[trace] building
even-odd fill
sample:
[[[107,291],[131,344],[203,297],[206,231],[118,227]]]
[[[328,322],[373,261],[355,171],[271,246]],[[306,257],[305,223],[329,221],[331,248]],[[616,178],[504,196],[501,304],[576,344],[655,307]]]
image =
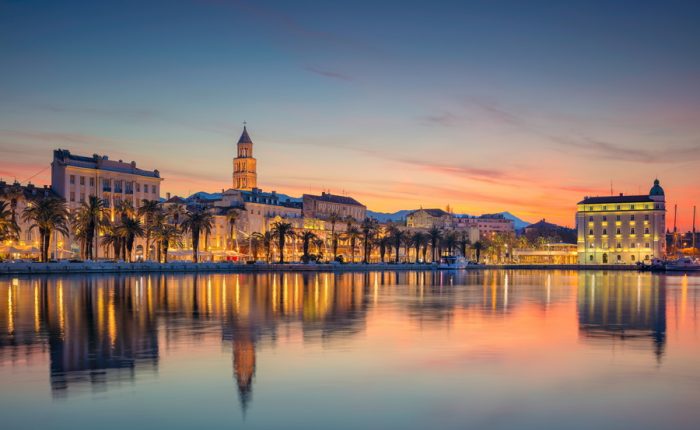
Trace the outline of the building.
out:
[[[577,263],[577,247],[575,244],[563,243],[554,243],[550,244],[546,244],[543,248],[539,249],[532,248],[522,249],[517,248],[513,250],[513,259],[520,264],[555,264],[553,265],[570,264],[572,265]]]
[[[665,197],[664,192],[657,178],[648,195],[624,195],[600,197],[587,197],[578,203],[576,223],[578,232],[577,237],[578,259],[579,264],[633,264],[639,261],[649,261],[654,258],[662,258],[665,254],[666,245],[665,240],[666,225],[665,220]]]
[[[529,241],[534,243],[540,238],[552,239],[558,242],[573,244],[576,244],[577,240],[577,233],[575,229],[561,226],[548,222],[544,219],[539,221],[524,228],[524,235]]]
[[[233,188],[239,190],[251,190],[257,187],[257,162],[253,155],[253,143],[248,133],[245,124],[244,129],[237,144],[237,155],[233,162]]]
[[[358,222],[364,220],[366,216],[366,207],[352,197],[335,195],[329,193],[323,192],[320,196],[316,195],[304,194],[302,198],[303,214],[305,218],[327,219],[333,214],[345,219],[351,218]]]
[[[481,239],[488,239],[497,234],[505,234],[514,233],[515,229],[513,220],[505,218],[504,214],[485,214],[483,215],[474,217],[472,216],[459,216],[455,217],[453,227],[456,229],[463,229],[473,227],[477,228]]]
[[[138,168],[135,161],[127,162],[110,160],[106,155],[101,156],[96,154],[90,157],[71,154],[68,150],[54,150],[53,159],[51,166],[52,188],[58,195],[66,200],[69,210],[75,209],[92,195],[102,198],[107,208],[113,208],[122,201],[130,201],[136,209],[142,200],[160,200],[160,187],[162,179],[158,170],[146,170]]]
[[[410,228],[415,228],[428,229],[433,227],[444,228],[451,228],[453,224],[453,215],[441,209],[421,209],[408,213],[406,217],[406,225]]]

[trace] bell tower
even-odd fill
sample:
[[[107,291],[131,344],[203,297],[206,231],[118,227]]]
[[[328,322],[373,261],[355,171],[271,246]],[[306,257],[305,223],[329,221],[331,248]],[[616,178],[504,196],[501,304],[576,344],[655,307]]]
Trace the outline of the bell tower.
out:
[[[257,187],[257,183],[256,160],[253,156],[253,143],[247,131],[246,124],[244,121],[244,129],[237,144],[237,155],[233,162],[233,188],[239,190],[251,190]]]

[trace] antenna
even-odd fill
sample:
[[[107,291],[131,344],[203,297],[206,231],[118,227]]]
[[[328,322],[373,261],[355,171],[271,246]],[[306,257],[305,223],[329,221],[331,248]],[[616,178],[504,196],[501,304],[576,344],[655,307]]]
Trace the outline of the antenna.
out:
[[[695,254],[696,244],[696,229],[695,225],[696,219],[696,207],[694,204],[693,209],[693,215],[692,234],[692,240],[693,254]]]
[[[612,196],[614,195],[613,188],[613,182],[611,178],[610,183],[610,195]]]

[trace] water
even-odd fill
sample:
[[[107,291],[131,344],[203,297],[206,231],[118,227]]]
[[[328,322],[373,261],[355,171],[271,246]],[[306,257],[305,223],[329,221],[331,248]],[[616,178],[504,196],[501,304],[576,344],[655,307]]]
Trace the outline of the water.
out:
[[[0,278],[0,414],[3,429],[151,428],[370,429],[402,428],[559,429],[624,428],[647,429],[696,429],[700,427],[700,277],[670,276],[625,272],[487,271],[466,273],[394,272],[347,274],[143,275]]]

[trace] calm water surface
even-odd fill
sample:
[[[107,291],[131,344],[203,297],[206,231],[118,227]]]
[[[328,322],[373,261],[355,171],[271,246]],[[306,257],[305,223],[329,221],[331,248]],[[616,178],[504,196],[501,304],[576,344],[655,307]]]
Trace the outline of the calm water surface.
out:
[[[3,429],[281,428],[326,429],[446,428],[513,429],[700,428],[700,277],[670,276],[625,272],[487,271],[464,273],[389,272],[348,274],[142,275],[0,278],[0,414]]]

